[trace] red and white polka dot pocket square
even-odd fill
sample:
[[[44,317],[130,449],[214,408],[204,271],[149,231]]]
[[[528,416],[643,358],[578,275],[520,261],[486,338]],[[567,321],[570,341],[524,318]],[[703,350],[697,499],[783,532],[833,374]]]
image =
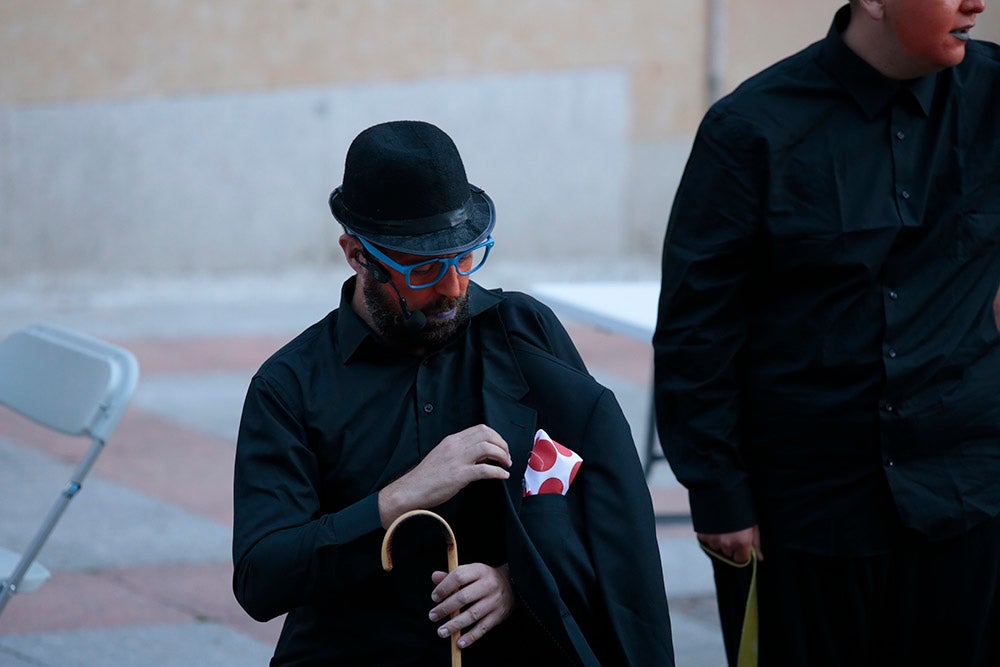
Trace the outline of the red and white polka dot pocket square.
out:
[[[565,495],[576,475],[582,463],[582,458],[575,452],[551,439],[544,430],[539,429],[535,434],[533,447],[525,473],[523,497],[554,493]]]

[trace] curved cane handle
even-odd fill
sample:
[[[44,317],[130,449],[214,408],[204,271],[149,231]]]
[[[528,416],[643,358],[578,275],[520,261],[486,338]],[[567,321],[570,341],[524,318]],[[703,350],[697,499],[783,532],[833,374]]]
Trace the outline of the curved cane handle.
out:
[[[395,529],[404,521],[415,516],[427,516],[435,519],[445,528],[447,553],[448,571],[452,571],[458,566],[457,546],[453,530],[444,518],[429,510],[417,509],[406,512],[393,521],[387,529],[382,541],[381,554],[381,561],[383,569],[387,571],[392,570],[391,546]],[[452,667],[461,667],[461,653],[456,643],[461,634],[456,631],[451,636],[451,661]],[[454,618],[460,611],[456,610],[449,617]]]
[[[387,529],[382,542],[381,559],[383,569],[389,572],[392,568],[391,549],[393,535],[396,528],[404,521],[414,516],[426,516],[436,519],[445,528],[448,565],[449,573],[457,567],[457,546],[453,530],[444,518],[430,510],[416,509],[403,514],[393,521]]]

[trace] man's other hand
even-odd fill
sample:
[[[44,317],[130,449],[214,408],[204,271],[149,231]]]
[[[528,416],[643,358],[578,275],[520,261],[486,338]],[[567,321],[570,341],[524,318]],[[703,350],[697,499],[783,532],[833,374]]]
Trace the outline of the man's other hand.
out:
[[[759,527],[755,525],[749,528],[734,532],[716,534],[712,533],[698,533],[697,537],[705,546],[737,563],[746,563],[750,558],[752,549],[756,552],[758,560],[764,560],[760,547],[760,540]]]
[[[508,445],[496,431],[486,425],[480,424],[446,437],[413,469],[380,491],[378,502],[383,527],[387,527],[399,516],[412,509],[428,509],[438,506],[451,498],[471,482],[483,479],[507,479],[509,475],[508,469],[512,464]]]

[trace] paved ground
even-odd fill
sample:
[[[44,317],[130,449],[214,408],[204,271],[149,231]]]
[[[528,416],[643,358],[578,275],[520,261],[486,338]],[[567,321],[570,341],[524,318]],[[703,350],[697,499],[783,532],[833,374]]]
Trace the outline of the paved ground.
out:
[[[110,289],[83,282],[70,289],[32,284],[0,294],[0,335],[37,320],[72,326],[129,347],[139,359],[142,375],[133,403],[84,486],[53,534],[39,558],[54,574],[37,592],[15,597],[0,619],[0,665],[12,667],[266,665],[280,627],[280,618],[262,625],[249,619],[236,604],[230,589],[231,482],[235,435],[246,384],[255,368],[287,339],[334,307],[342,274],[333,272],[222,282],[197,279],[164,287],[154,281]],[[22,548],[64,484],[83,443],[67,437],[53,437],[4,409],[0,409],[0,547]],[[724,664],[709,563],[696,545],[688,522],[662,521],[658,530],[678,661],[681,667],[710,667]],[[614,390],[632,424],[636,442],[644,442],[647,427],[651,354],[647,345],[572,321],[565,322],[595,376]],[[687,500],[665,463],[654,464],[649,485],[658,513],[684,516]],[[520,267],[494,269],[494,283],[524,290],[532,279],[551,277]]]

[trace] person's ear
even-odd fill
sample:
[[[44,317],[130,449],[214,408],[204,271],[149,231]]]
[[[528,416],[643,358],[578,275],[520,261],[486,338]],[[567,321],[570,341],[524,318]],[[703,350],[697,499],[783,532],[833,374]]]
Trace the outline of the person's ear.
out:
[[[858,11],[865,12],[872,20],[879,21],[883,19],[885,15],[886,0],[858,0],[855,6]]]
[[[349,265],[355,272],[360,274],[365,268],[361,255],[363,250],[363,247],[358,239],[350,234],[344,233],[339,238],[339,243]]]

